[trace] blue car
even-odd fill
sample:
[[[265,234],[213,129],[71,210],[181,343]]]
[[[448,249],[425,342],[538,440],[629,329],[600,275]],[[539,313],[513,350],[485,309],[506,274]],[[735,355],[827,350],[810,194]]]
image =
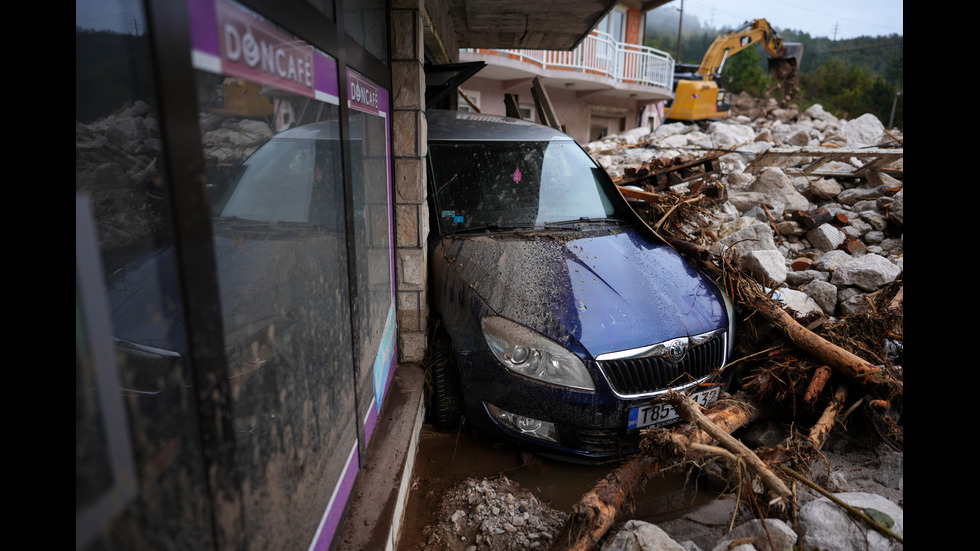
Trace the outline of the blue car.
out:
[[[491,115],[429,110],[427,114],[429,198],[433,232],[429,246],[430,302],[435,319],[430,372],[430,419],[441,431],[458,428],[462,420],[496,437],[544,456],[589,463],[617,460],[637,450],[641,428],[670,425],[680,420],[674,409],[655,400],[670,389],[683,391],[705,406],[720,398],[732,378],[726,366],[733,347],[734,309],[722,290],[656,236],[627,203],[605,171],[568,135],[535,123]]]

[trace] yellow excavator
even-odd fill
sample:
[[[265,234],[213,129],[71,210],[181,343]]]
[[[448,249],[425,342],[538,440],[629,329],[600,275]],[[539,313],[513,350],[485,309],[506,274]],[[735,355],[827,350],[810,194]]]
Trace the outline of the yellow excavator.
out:
[[[689,74],[692,78],[675,78],[675,96],[670,105],[666,118],[670,120],[689,122],[727,117],[730,105],[726,100],[725,90],[720,88],[715,80],[720,74],[726,60],[731,56],[756,43],[762,44],[767,56],[770,77],[780,82],[789,83],[788,96],[796,89],[796,78],[803,51],[803,43],[785,43],[764,19],[756,19],[747,23],[740,29],[718,37],[711,45],[694,73]]]

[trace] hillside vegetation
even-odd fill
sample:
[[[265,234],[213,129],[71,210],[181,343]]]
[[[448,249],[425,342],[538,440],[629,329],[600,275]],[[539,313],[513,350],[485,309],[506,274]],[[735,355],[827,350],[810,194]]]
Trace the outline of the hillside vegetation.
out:
[[[865,113],[873,113],[884,123],[903,129],[903,36],[897,34],[841,40],[811,36],[806,32],[775,28],[785,42],[803,42],[804,53],[800,68],[800,92],[793,100],[802,110],[817,102],[838,118],[853,118]],[[684,16],[679,57],[677,34],[679,21],[677,11],[664,10],[648,13],[645,45],[673,54],[679,63],[697,65],[715,38],[735,29],[716,29],[705,27],[696,17]],[[771,94],[779,100],[778,91],[772,92],[776,84],[767,78],[765,52],[759,46],[745,50],[727,60],[719,83],[731,93],[746,92],[759,96]]]

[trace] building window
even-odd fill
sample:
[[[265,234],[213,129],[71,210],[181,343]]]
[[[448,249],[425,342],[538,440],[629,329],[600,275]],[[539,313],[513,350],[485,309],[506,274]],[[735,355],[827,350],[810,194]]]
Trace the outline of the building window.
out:
[[[519,110],[521,114],[522,119],[527,121],[536,122],[537,112],[535,106],[526,104],[519,105]]]

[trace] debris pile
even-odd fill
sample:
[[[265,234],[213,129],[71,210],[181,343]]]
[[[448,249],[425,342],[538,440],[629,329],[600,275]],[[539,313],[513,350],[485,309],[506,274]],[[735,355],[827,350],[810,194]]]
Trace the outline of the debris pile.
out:
[[[901,140],[870,115],[842,122],[815,105],[802,114],[793,109],[776,109],[767,117],[752,119],[742,116],[705,125],[668,123],[653,132],[637,129],[588,144],[586,149],[615,178],[640,215],[663,236],[686,241],[719,254],[731,248],[737,255],[741,267],[768,288],[777,289],[776,297],[801,317],[816,313],[832,317],[868,312],[870,295],[901,279],[903,268],[903,190],[901,157],[889,167],[867,172],[863,178],[850,177],[860,160],[856,159],[843,168],[840,160],[822,164],[818,173],[802,174],[786,166],[752,166],[759,154],[774,148],[797,147],[834,154],[899,144]],[[705,169],[713,167],[703,159],[717,160],[716,171],[675,175],[670,166],[689,166],[700,161]],[[847,179],[823,176],[830,173],[848,174]],[[657,173],[655,181],[642,176]],[[805,156],[804,161],[813,162],[813,156]]]
[[[565,521],[568,515],[543,504],[528,490],[523,488],[501,475],[498,479],[488,480],[467,479],[445,495],[438,516],[449,521],[426,527],[423,531],[426,549],[485,549],[502,550],[547,549]]]

